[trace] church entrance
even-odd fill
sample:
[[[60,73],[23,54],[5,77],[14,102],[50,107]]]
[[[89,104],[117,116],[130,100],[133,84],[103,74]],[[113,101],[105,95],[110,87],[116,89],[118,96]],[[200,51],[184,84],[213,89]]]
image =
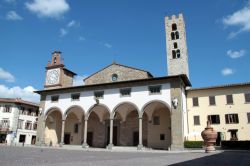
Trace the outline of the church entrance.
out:
[[[65,145],[70,144],[70,133],[65,133],[64,136],[64,144],[67,144]]]

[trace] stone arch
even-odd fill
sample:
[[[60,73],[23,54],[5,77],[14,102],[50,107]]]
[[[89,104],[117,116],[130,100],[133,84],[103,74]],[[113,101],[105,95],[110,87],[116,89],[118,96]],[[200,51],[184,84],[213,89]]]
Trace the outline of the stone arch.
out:
[[[70,107],[66,109],[65,113],[64,114],[63,113],[64,117],[68,117],[66,116],[71,112],[73,108],[79,108],[79,110],[83,113],[83,117],[85,115],[85,111],[84,110],[81,106],[77,105],[74,105],[70,106]]]
[[[162,149],[166,149],[170,148],[171,142],[171,108],[167,102],[160,100],[153,100],[148,102],[142,107],[141,113],[142,111],[143,131],[143,135],[142,133],[143,141],[143,145],[152,148]]]
[[[141,110],[141,118],[144,114],[145,110],[146,107],[152,103],[157,102],[162,104],[166,106],[171,113],[171,108],[169,104],[164,101],[160,100],[152,100],[144,104]]]
[[[133,106],[133,108],[134,106],[138,114],[138,117],[140,117],[140,113],[141,115],[140,110],[137,105],[131,102],[127,101],[124,102],[120,103],[116,105],[110,115],[111,118],[114,118],[115,114],[120,106],[125,105],[123,104],[128,104]]]
[[[45,113],[45,129],[44,134],[45,132],[45,139],[44,137],[45,144],[52,146],[57,146],[61,142],[61,138],[62,122],[63,118],[64,120],[63,114],[60,108],[56,107],[50,107]]]
[[[58,107],[52,107],[50,108],[45,111],[45,121],[47,119],[48,115],[55,111],[59,111],[62,117],[63,117],[63,113],[62,110]]]
[[[89,108],[85,115],[86,119],[87,117],[87,120],[92,112],[93,110],[94,112],[94,108],[98,106],[103,107],[106,109],[110,116],[110,109],[104,104],[95,104]]]

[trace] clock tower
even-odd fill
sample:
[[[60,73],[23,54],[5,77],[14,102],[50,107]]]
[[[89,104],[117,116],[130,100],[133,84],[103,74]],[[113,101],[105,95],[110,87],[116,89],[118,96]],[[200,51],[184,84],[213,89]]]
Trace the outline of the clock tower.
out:
[[[63,61],[61,58],[61,52],[59,51],[54,51],[52,54],[52,58],[51,62],[49,61],[46,68],[46,79],[44,87],[46,89],[56,88],[65,87],[69,87],[73,85],[73,79],[74,75],[76,75],[75,73],[65,68],[65,66]]]

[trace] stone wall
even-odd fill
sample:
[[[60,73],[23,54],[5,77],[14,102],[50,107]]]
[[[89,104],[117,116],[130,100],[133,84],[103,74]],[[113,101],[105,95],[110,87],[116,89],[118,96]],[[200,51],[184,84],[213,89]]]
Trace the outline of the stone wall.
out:
[[[145,71],[136,69],[113,63],[113,64],[96,73],[89,77],[85,79],[85,85],[93,84],[97,84],[113,82],[112,80],[112,76],[113,74],[117,74],[117,81],[123,81],[141,79],[150,78],[151,76]]]

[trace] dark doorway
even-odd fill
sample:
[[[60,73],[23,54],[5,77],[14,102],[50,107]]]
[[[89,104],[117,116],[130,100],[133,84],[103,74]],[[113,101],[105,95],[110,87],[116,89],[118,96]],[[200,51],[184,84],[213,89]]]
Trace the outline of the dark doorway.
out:
[[[93,132],[87,132],[87,143],[89,146],[93,146]]]
[[[31,144],[34,145],[36,142],[36,136],[33,135],[31,140]]]
[[[216,146],[221,146],[221,132],[217,132]]]
[[[70,144],[70,134],[68,133],[66,134],[64,134],[64,144]]]
[[[5,143],[6,138],[6,134],[0,134],[0,143]]]
[[[139,142],[139,133],[140,132],[136,131],[134,132],[133,133],[133,146],[138,146]]]
[[[113,145],[115,146],[119,145],[117,144],[118,136],[118,127],[117,126],[113,126]],[[109,144],[110,140],[110,128],[108,125],[107,130],[107,146]]]
[[[231,133],[231,137],[230,140],[233,141],[237,141],[238,139],[237,134],[238,130],[236,129],[229,129],[231,130],[227,130]]]
[[[21,143],[25,143],[26,135],[20,135],[19,138],[19,142]]]

